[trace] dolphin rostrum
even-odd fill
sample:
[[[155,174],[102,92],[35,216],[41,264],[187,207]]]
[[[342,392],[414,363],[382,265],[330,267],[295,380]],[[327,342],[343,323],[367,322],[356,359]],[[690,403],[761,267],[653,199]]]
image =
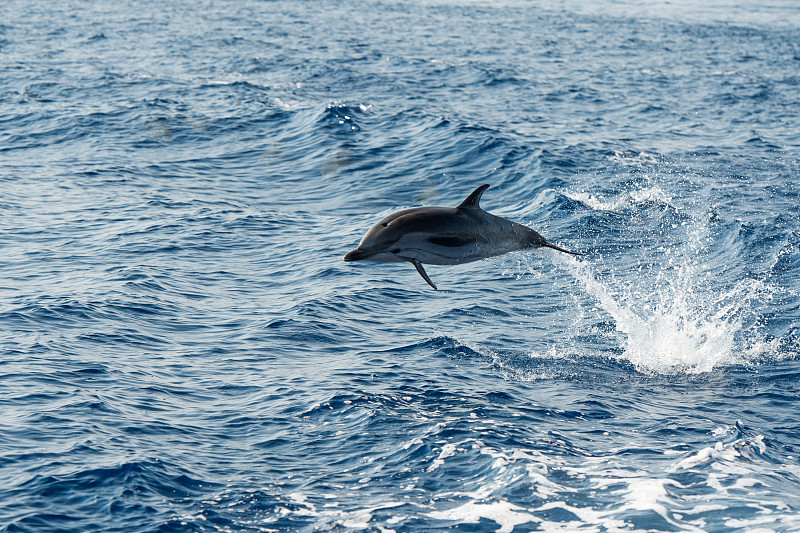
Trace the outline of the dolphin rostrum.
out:
[[[565,250],[546,241],[539,233],[528,227],[491,214],[480,208],[479,201],[488,184],[476,188],[458,207],[420,207],[403,210],[387,216],[368,231],[356,249],[344,255],[344,261],[411,262],[429,286],[438,290],[423,268],[423,263],[437,265],[452,265],[466,263],[523,249],[545,247],[575,255],[584,255]]]

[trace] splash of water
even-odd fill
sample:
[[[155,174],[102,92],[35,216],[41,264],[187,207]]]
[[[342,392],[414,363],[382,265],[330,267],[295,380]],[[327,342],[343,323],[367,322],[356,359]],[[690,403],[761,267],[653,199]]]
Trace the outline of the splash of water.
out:
[[[753,332],[752,314],[755,300],[770,296],[770,288],[757,279],[744,279],[729,287],[712,290],[713,283],[699,272],[697,267],[689,263],[660,271],[653,282],[648,283],[641,277],[628,283],[613,281],[602,281],[588,262],[565,260],[565,266],[582,286],[615,321],[616,331],[623,336],[623,353],[619,357],[632,363],[641,371],[651,373],[697,373],[708,372],[720,366],[745,362],[767,349],[768,345]]]

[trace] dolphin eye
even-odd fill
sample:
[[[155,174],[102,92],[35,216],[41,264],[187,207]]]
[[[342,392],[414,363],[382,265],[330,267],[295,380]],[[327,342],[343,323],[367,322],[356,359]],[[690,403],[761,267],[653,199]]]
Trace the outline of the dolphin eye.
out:
[[[382,226],[384,227],[388,227],[389,223],[388,225],[388,221],[387,223],[383,223]]]
[[[392,250],[391,249],[390,253],[395,254],[399,253],[400,251],[400,249],[398,248],[396,248]]]

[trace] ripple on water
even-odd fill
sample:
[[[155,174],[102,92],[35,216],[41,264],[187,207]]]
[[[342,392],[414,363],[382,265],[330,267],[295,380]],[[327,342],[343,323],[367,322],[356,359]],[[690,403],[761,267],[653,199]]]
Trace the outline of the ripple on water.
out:
[[[12,0],[0,26],[0,123],[0,487],[0,521],[10,531],[344,531],[531,530],[643,531],[796,530],[798,499],[798,221],[797,8],[734,0],[723,10],[698,6],[547,3],[383,2],[356,7],[330,2],[171,3],[162,7],[108,3],[22,3]],[[409,265],[349,264],[341,260],[379,217],[411,205],[456,205],[482,182],[493,185],[482,204],[491,212],[529,225],[560,246],[587,254],[578,259],[541,249],[463,265],[430,267],[441,291],[432,291]]]

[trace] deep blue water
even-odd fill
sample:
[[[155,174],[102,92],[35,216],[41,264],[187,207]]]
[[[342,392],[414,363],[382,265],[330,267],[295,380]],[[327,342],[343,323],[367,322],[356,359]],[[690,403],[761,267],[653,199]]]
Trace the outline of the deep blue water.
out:
[[[25,2],[13,0],[0,7],[0,529],[11,532],[158,531],[800,531],[800,15],[795,1],[722,0],[699,7],[690,2],[434,1],[341,3],[330,1]],[[426,268],[441,290],[433,291],[410,265],[342,262],[372,224],[397,209],[420,205],[456,205],[481,183],[491,183],[481,205],[491,212],[532,226],[554,243],[586,254],[582,259],[543,249],[463,265]]]

